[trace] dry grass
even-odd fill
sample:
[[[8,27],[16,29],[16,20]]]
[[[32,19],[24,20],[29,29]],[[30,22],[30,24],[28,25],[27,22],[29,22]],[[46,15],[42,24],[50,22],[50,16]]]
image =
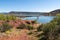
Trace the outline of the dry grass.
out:
[[[27,29],[26,31],[25,29],[20,31],[16,30],[14,32],[14,30],[10,33],[9,34],[5,33],[1,33],[0,36],[0,40],[36,40],[36,38],[32,36],[27,35]]]

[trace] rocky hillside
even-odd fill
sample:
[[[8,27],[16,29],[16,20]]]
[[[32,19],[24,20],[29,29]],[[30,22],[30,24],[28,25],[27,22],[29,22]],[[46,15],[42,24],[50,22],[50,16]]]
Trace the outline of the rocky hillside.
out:
[[[56,9],[58,10],[51,11],[50,13],[60,13],[60,9]]]

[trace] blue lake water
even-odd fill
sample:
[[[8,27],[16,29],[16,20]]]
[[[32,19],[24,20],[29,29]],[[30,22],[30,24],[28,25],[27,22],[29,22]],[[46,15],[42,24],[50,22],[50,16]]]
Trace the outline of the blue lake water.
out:
[[[40,16],[39,18],[35,17],[27,17],[22,19],[25,20],[34,20],[38,19],[37,22],[42,23],[47,23],[51,21],[51,19],[52,21],[54,17],[52,16]]]

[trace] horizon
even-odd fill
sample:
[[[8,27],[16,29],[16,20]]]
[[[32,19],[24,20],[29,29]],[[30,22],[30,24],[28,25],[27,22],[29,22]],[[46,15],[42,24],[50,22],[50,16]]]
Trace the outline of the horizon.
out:
[[[25,12],[48,12],[58,9],[60,9],[60,5],[58,4],[60,4],[60,0],[7,0],[3,1],[5,0],[0,0],[0,12],[7,12],[14,11],[18,11],[22,12],[20,11]]]

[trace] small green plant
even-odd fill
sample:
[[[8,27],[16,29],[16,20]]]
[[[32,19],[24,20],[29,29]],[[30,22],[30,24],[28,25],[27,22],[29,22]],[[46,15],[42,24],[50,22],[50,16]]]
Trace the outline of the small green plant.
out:
[[[60,35],[59,37],[60,33],[60,14],[58,14],[51,22],[43,25],[42,27],[42,31],[43,31],[45,36],[44,39],[49,40],[55,40],[59,39]]]
[[[29,30],[33,30],[33,26],[29,25],[27,25],[27,29]]]
[[[26,26],[23,24],[22,24],[18,27],[16,28],[18,29],[24,29]]]
[[[0,32],[4,32],[11,29],[12,27],[7,23],[3,23],[2,27],[1,25],[0,28]]]
[[[15,20],[17,18],[13,15],[7,15],[6,18],[8,20]]]

